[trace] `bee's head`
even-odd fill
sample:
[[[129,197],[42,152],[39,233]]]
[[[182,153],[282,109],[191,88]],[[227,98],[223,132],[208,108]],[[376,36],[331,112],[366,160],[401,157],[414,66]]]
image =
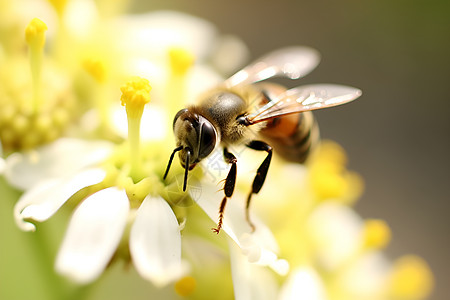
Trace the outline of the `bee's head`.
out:
[[[166,176],[170,167],[171,162],[175,153],[179,151],[179,157],[181,165],[186,169],[185,178],[184,191],[186,187],[187,171],[193,169],[199,161],[206,157],[214,150],[218,139],[216,130],[211,122],[201,115],[188,109],[182,109],[175,115],[173,123],[173,128],[177,146],[173,152],[166,170]]]

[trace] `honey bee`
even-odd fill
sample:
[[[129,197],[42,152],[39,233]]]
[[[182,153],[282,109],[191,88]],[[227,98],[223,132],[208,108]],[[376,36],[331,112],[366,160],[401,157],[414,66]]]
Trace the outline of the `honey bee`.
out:
[[[222,146],[224,159],[231,166],[224,183],[224,197],[220,205],[217,227],[212,229],[217,234],[221,230],[226,203],[233,194],[236,182],[237,158],[228,150],[229,146],[241,143],[254,150],[267,152],[266,157],[257,170],[246,204],[246,218],[253,231],[255,228],[249,217],[249,209],[252,195],[260,191],[267,175],[273,151],[289,161],[303,163],[319,140],[318,126],[311,112],[313,110],[331,107],[350,102],[361,95],[361,91],[356,88],[333,84],[319,84],[305,85],[290,89],[271,83],[261,83],[261,81],[274,77],[281,77],[296,79],[303,77],[316,67],[320,59],[318,52],[310,47],[295,46],[277,50],[261,57],[226,80],[219,86],[205,93],[199,100],[198,104],[180,110],[174,117],[173,128],[176,141],[176,147],[170,156],[164,176],[166,178],[175,154],[178,152],[181,165],[185,169],[183,191],[186,190],[188,174],[201,160],[206,158],[216,147]]]

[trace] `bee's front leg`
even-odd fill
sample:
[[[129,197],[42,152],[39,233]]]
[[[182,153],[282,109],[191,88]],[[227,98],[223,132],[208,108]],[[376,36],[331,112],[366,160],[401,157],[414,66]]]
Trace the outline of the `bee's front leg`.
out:
[[[248,196],[247,200],[246,209],[246,218],[253,231],[255,230],[255,225],[251,222],[249,214],[249,209],[252,195],[258,193],[262,187],[265,181],[266,177],[268,171],[272,156],[272,147],[264,142],[260,141],[252,141],[246,146],[252,149],[259,151],[265,151],[268,153],[265,159],[262,163],[258,169],[252,185],[252,189]]]
[[[236,180],[237,166],[236,168],[237,159],[232,153],[228,152],[228,148],[224,148],[224,158],[226,162],[232,164],[228,174],[225,180],[224,188],[225,196],[222,201],[220,206],[219,213],[219,220],[216,228],[212,228],[213,231],[218,234],[222,227],[224,214],[226,203],[228,198],[231,197],[234,191]]]

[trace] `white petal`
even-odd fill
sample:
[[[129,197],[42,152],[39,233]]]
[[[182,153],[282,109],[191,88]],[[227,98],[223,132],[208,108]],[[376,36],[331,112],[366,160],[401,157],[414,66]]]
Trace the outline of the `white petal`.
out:
[[[5,169],[5,160],[3,158],[3,149],[2,144],[0,139],[0,174],[4,174],[3,173]],[[0,54],[1,52],[1,47],[0,49]],[[1,53],[0,56],[1,58]]]
[[[14,207],[14,212],[16,223],[22,230],[29,231],[35,231],[35,225],[25,221],[25,219],[30,219],[41,222],[46,220],[50,217],[75,193],[85,187],[101,182],[106,177],[106,172],[101,169],[89,169],[74,175],[60,179],[48,179],[42,181],[29,190],[24,193]]]
[[[361,241],[361,236],[362,220],[351,208],[337,203],[327,202],[317,207],[311,214],[307,224],[308,228],[308,232],[318,255],[319,260],[324,267],[331,270],[338,267],[349,259],[359,248]]]
[[[233,285],[236,300],[271,300],[276,298],[277,288],[274,276],[264,268],[250,263],[247,258],[232,240],[228,239],[230,251],[231,266]]]
[[[189,15],[172,11],[160,11],[156,12],[124,16],[120,18],[112,25],[117,39],[121,40],[120,46],[123,47],[122,51],[130,56],[141,57],[148,57],[161,60],[166,59],[167,51],[170,47],[179,46],[184,48],[192,52],[196,58],[203,59],[212,49],[217,34],[216,29],[212,24],[205,20]]]
[[[249,50],[243,41],[236,36],[232,35],[225,35],[220,37],[215,48],[211,58],[211,63],[223,74],[228,74],[230,75],[238,70],[238,69],[243,67],[248,60],[249,56]]]
[[[168,124],[168,118],[165,110],[155,104],[150,107],[146,107],[143,112],[140,126],[141,130],[141,139],[146,141],[157,140],[161,140],[166,137],[169,133],[168,132],[166,124]],[[122,106],[117,105],[113,107],[112,115],[113,121],[112,125],[113,125],[115,131],[121,136],[125,138],[128,136],[128,124],[126,112]]]
[[[370,252],[364,254],[356,259],[341,272],[338,279],[338,286],[352,299],[367,299],[370,295],[374,299],[382,299],[382,296],[385,291],[389,277],[390,265],[387,259],[383,256],[381,252]]]
[[[79,139],[67,138],[61,138],[53,143],[42,147],[34,151],[30,151],[26,153],[15,153],[9,156],[6,160],[6,165],[5,176],[10,184],[20,189],[25,190],[30,188],[41,180],[51,178],[63,177],[74,173],[82,169],[96,164],[104,160],[111,152],[113,147],[111,143],[104,141],[87,141]]]
[[[282,288],[278,300],[295,300],[299,299],[316,300],[323,300],[327,299],[325,290],[324,285],[321,279],[315,270],[311,268],[307,267],[303,267],[296,270],[290,276],[287,281]]]
[[[66,8],[65,8],[63,21],[66,28],[71,33],[71,38],[86,39],[92,31],[95,25],[99,18],[97,8],[95,2],[91,0],[79,0],[77,1],[68,1]],[[78,22],[81,18],[84,22]]]
[[[115,251],[119,243],[126,224],[129,211],[129,201],[124,190],[113,187],[98,192],[85,199],[73,214],[67,231],[57,257],[55,267],[58,272],[66,276],[79,283],[87,283],[92,281],[98,277],[107,265]]]
[[[6,165],[5,161],[1,156],[0,158],[0,174],[3,174],[5,169],[5,165]]]
[[[170,73],[167,67],[167,62],[163,63],[156,63],[147,59],[149,58],[141,58],[129,57],[125,62],[124,73],[133,76],[137,75],[148,79],[152,84],[152,98],[157,99],[162,99],[166,96],[167,90],[167,81],[170,75]],[[186,77],[186,89],[183,101],[190,104],[196,102],[199,96],[209,89],[214,87],[223,82],[224,78],[218,74],[216,70],[205,64],[197,63],[190,69]],[[145,115],[145,110],[152,109],[154,105],[143,110]],[[143,120],[147,117],[143,116]],[[126,129],[127,126],[122,126]]]
[[[204,64],[197,64],[193,66],[188,78],[187,77],[186,103],[194,104],[203,93],[207,90],[215,87],[219,84],[223,82],[224,78],[220,75],[211,67]]]
[[[251,228],[247,222],[245,216],[245,211],[244,198],[236,191],[231,199],[228,199],[223,220],[223,231],[239,246],[250,262],[270,266],[277,272],[282,274],[288,271],[288,267],[287,262],[283,260],[279,260],[277,255],[278,247],[276,240],[270,230],[256,216],[251,217],[256,229],[252,234]],[[219,191],[219,188],[204,181],[202,188],[201,196],[196,199],[193,194],[192,197],[213,221],[217,223],[219,209],[223,196],[223,191]]]
[[[179,227],[177,220],[172,210],[166,201],[159,197],[154,198],[147,196],[138,210],[136,218],[131,230],[130,237],[130,250],[134,265],[141,276],[151,281],[158,286],[162,286],[182,276],[184,269],[181,259],[181,239]]]

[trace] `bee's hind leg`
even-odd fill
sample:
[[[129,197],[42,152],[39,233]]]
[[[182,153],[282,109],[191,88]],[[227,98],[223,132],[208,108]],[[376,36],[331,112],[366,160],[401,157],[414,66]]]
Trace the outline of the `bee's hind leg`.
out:
[[[232,164],[228,174],[225,180],[224,188],[225,196],[222,200],[219,211],[219,220],[216,228],[212,228],[213,232],[218,234],[222,227],[224,214],[226,203],[228,198],[231,197],[234,191],[236,180],[236,176],[237,170],[236,166],[237,160],[233,154],[229,152],[227,148],[224,148],[224,157],[226,162]]]
[[[249,209],[252,195],[258,193],[262,187],[265,181],[266,177],[268,171],[272,156],[272,147],[264,142],[260,141],[252,141],[246,146],[254,150],[261,151],[265,151],[268,153],[266,157],[258,169],[252,185],[252,189],[248,196],[246,206],[246,218],[248,223],[251,227],[253,232],[255,229],[255,225],[250,221]]]

